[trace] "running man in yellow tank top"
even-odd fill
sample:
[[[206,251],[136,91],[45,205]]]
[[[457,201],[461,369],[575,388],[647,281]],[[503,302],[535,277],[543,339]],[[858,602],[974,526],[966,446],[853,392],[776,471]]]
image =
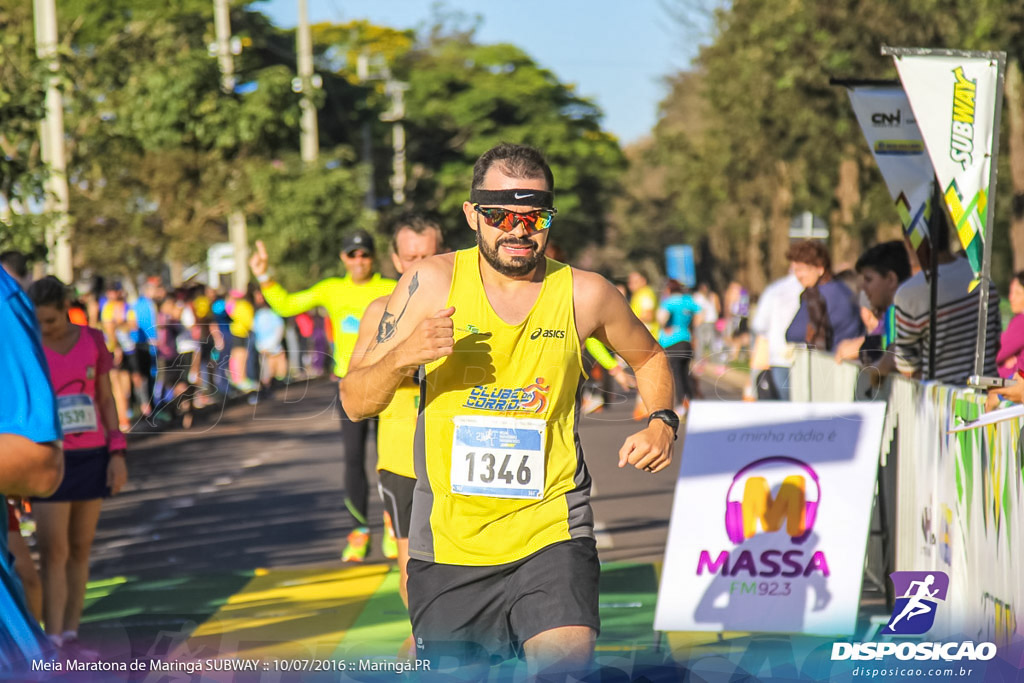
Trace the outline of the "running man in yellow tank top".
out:
[[[543,256],[554,211],[552,173],[538,150],[504,143],[485,153],[477,162],[464,216],[477,238],[477,248],[428,258],[405,272],[390,299],[364,361],[345,378],[340,388],[345,409],[354,420],[376,415],[388,405],[400,383],[424,367],[415,449],[416,486],[412,518],[408,587],[411,619],[419,657],[476,667],[483,676],[490,662],[524,654],[532,675],[562,675],[587,671],[598,631],[598,563],[589,498],[590,478],[576,437],[578,395],[583,376],[580,355],[581,340],[594,336],[619,354],[633,368],[643,400],[654,411],[646,427],[626,439],[618,454],[619,465],[657,473],[670,463],[678,418],[672,411],[673,387],[666,355],[608,281],[596,274],[577,270]]]
[[[415,477],[413,458],[413,450],[420,395],[419,383],[410,377],[399,385],[390,404],[378,416],[377,449],[378,490],[384,505],[386,534],[383,547],[385,556],[397,560],[400,573],[400,592],[403,602],[408,606],[406,585],[409,554],[409,533]],[[403,214],[393,221],[391,244],[391,260],[400,275],[422,260],[444,251],[443,235],[437,221],[414,214]],[[377,298],[368,306],[360,323],[359,333],[349,368],[356,368],[375,337],[378,322],[385,311],[388,296]],[[411,636],[401,648],[400,654],[416,659]]]
[[[249,266],[259,282],[266,302],[281,317],[290,317],[317,307],[326,307],[333,326],[335,373],[338,378],[345,376],[356,340],[361,319],[367,306],[375,299],[390,294],[395,284],[394,280],[382,277],[374,268],[374,238],[366,231],[358,230],[343,239],[340,257],[345,267],[346,276],[323,279],[305,291],[290,293],[274,280],[269,271],[269,259],[264,244],[258,240]],[[368,485],[365,444],[368,434],[368,422],[355,423],[341,410],[341,433],[344,453],[345,471],[344,479],[345,489],[344,505],[353,519],[353,529],[348,535],[346,545],[342,552],[342,561],[363,562],[366,556],[370,541],[368,522]]]

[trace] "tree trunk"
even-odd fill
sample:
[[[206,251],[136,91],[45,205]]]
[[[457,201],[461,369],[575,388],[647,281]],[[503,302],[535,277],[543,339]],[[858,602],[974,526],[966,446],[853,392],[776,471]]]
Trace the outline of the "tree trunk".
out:
[[[793,193],[793,181],[790,165],[784,161],[777,161],[776,166],[776,176],[777,186],[771,202],[771,219],[769,239],[769,279],[773,280],[783,277],[788,269],[788,261],[786,256],[789,246],[789,232],[792,219]]]
[[[183,283],[184,277],[184,271],[185,267],[184,262],[179,259],[170,259],[167,263],[169,269],[171,284],[172,287],[178,287]]]
[[[751,210],[749,221],[749,229],[748,242],[746,246],[746,283],[749,291],[761,293],[764,289],[767,283],[764,254],[762,243],[764,238],[765,224],[764,214],[760,207],[754,206]]]
[[[899,240],[903,240],[903,235],[902,224],[898,222],[880,221],[876,228],[874,237],[876,243]]]
[[[860,168],[852,153],[840,161],[838,181],[834,195],[837,201],[837,208],[830,214],[831,241],[833,265],[836,272],[853,267],[861,250],[861,238],[852,231],[855,218],[855,210],[860,201],[859,174]]]
[[[698,245],[700,266],[697,272],[697,283],[704,282],[717,291],[723,291],[729,278],[735,277],[735,264],[742,263],[742,258],[736,251],[734,241],[729,239],[729,231],[724,220],[720,216]]]
[[[1012,196],[1010,224],[1010,235],[1013,254],[1013,272],[1024,270],[1024,86],[1022,82],[1021,65],[1017,60],[1011,59],[1008,64],[1005,85],[1005,94],[1009,133],[1008,145]]]

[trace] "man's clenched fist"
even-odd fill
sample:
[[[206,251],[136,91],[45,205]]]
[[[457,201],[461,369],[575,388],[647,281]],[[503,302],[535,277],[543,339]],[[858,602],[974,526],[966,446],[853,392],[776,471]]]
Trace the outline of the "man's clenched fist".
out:
[[[452,318],[455,311],[455,307],[449,307],[436,313],[433,317],[423,320],[403,344],[401,353],[402,365],[406,367],[416,367],[449,355],[453,352],[454,344],[454,326]]]

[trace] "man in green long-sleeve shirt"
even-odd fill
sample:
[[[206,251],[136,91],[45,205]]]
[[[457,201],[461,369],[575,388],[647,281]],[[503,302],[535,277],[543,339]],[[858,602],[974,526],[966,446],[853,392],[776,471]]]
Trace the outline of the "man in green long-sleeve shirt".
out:
[[[389,295],[396,284],[394,280],[382,277],[374,268],[375,249],[372,235],[359,229],[344,240],[340,257],[346,269],[345,277],[327,278],[301,292],[289,293],[268,274],[268,253],[260,240],[249,263],[261,287],[265,300],[274,311],[283,317],[289,317],[317,307],[323,307],[328,311],[334,331],[334,372],[339,379],[346,374],[358,334],[360,320],[368,304],[379,297]],[[354,520],[354,528],[349,535],[342,556],[343,561],[362,562],[366,556],[369,540],[367,516],[368,498],[368,481],[366,471],[366,443],[369,421],[351,422],[339,403],[345,466],[345,505]]]

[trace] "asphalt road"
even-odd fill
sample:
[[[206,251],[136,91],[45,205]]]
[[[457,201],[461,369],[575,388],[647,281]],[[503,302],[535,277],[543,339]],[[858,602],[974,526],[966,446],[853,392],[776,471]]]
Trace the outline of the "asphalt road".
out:
[[[253,407],[244,403],[220,407],[199,417],[190,431],[176,430],[130,438],[129,483],[121,494],[105,502],[93,549],[92,580],[125,575],[151,580],[175,576],[338,562],[349,524],[343,508],[343,470],[335,383],[320,380],[295,384]],[[630,418],[632,401],[623,397],[621,402],[583,420],[580,433],[594,485],[593,499],[601,559],[653,562],[662,560],[679,459],[657,475],[617,467],[617,452],[624,439],[641,425]],[[382,533],[382,507],[376,492],[373,472],[370,513],[374,540]],[[738,392],[719,380],[717,388],[705,384],[706,397],[738,398]],[[372,544],[368,562],[385,562],[377,544]],[[376,462],[372,450],[368,462]]]

